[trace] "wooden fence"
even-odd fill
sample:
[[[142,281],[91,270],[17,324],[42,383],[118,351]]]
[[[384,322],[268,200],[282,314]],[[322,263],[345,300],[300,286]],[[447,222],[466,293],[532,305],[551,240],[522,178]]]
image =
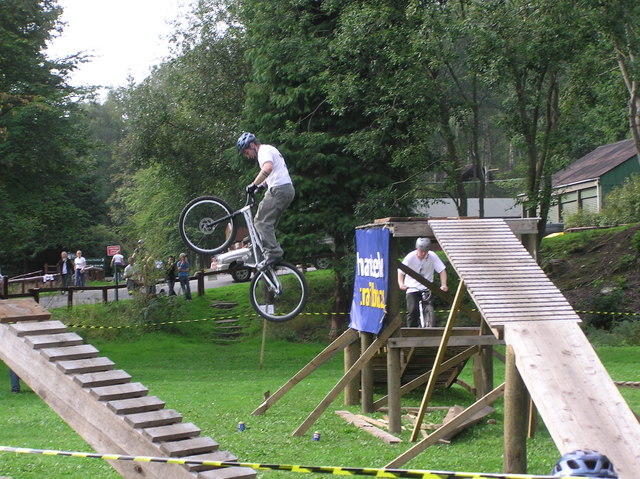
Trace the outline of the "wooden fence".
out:
[[[67,307],[73,307],[74,292],[83,291],[94,291],[98,290],[102,291],[102,300],[105,304],[109,301],[108,294],[109,290],[122,289],[126,288],[126,283],[101,286],[67,287],[68,288],[56,287],[43,287],[45,288],[36,287],[25,289],[20,293],[14,294],[9,294],[9,277],[3,276],[0,280],[0,299],[8,299],[26,297],[33,298],[36,302],[40,302],[40,297],[41,293],[56,292],[67,292]],[[203,296],[205,292],[205,288],[204,281],[206,276],[211,276],[221,274],[228,274],[228,271],[199,271],[188,279],[193,280],[197,280],[197,296]],[[11,283],[13,283],[27,279],[33,281],[36,276],[32,276],[27,278],[19,278],[16,282],[13,277]],[[156,284],[165,284],[163,280]]]

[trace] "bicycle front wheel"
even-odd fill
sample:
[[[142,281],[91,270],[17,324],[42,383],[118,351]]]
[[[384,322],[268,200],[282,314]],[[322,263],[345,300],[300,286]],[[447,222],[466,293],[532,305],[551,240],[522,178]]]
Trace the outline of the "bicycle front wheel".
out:
[[[258,314],[269,321],[282,322],[292,319],[300,313],[306,304],[308,293],[308,286],[302,273],[294,266],[285,262],[281,262],[255,275],[250,284],[250,298],[252,306]]]
[[[186,205],[180,216],[179,227],[181,237],[189,249],[202,254],[214,254],[226,250],[235,238],[237,228],[231,208],[221,199],[211,196],[205,196],[194,199]]]

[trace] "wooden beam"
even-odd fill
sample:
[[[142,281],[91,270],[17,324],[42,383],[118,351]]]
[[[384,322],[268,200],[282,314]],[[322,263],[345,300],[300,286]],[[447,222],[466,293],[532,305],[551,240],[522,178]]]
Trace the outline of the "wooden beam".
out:
[[[405,464],[430,446],[443,439],[453,430],[465,422],[468,418],[472,417],[489,405],[493,403],[503,395],[505,386],[504,383],[467,408],[459,415],[405,452],[384,467],[387,468],[396,468]]]
[[[348,411],[336,411],[336,414],[344,419],[349,423],[353,424],[360,429],[375,437],[380,439],[388,444],[393,444],[402,443],[401,439],[379,428],[372,424],[364,418],[353,414]]]
[[[349,328],[328,346],[272,395],[267,398],[261,405],[252,412],[252,415],[263,415],[267,409],[280,399],[297,384],[330,359],[337,353],[358,339],[358,331]]]
[[[450,359],[442,363],[441,369],[445,371],[457,365],[466,360],[478,351],[478,346],[474,346],[469,348]],[[427,382],[430,376],[432,370],[430,370],[407,383],[399,388],[399,395],[400,397],[419,387]],[[390,395],[389,396],[385,396],[374,402],[374,410],[380,410],[385,405],[386,405]],[[427,408],[428,411],[431,408]]]
[[[416,424],[412,433],[411,438],[412,443],[416,441],[429,399],[435,387],[437,377],[440,371],[441,364],[443,360],[449,338],[462,301],[462,298],[465,291],[464,281],[460,280],[453,304],[452,304],[449,316],[433,366],[416,421]]]
[[[302,436],[317,419],[327,408],[349,381],[359,373],[362,368],[376,353],[386,342],[389,336],[395,332],[400,326],[402,320],[400,315],[397,315],[380,333],[377,339],[371,345],[361,356],[352,367],[325,397],[307,418],[292,434],[294,436]]]

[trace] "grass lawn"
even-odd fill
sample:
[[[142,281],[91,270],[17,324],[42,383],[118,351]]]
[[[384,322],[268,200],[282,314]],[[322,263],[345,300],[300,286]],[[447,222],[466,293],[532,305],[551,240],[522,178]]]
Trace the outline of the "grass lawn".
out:
[[[180,324],[165,330],[120,336],[116,339],[94,333],[88,341],[138,381],[182,415],[185,422],[192,422],[202,429],[202,435],[211,437],[244,462],[251,462],[366,467],[381,467],[411,447],[409,428],[401,434],[402,444],[388,445],[344,422],[333,411],[345,409],[357,414],[360,407],[344,407],[341,395],[302,438],[291,435],[342,376],[342,358],[340,354],[296,386],[261,417],[250,414],[260,404],[266,391],[274,392],[327,345],[320,342],[294,343],[281,339],[289,336],[297,321],[310,327],[309,319],[301,317],[284,324],[268,323],[269,338],[266,347],[263,370],[259,368],[262,319],[245,315],[246,330],[251,333],[241,342],[226,344],[216,343],[213,321]],[[0,388],[0,420],[3,426],[1,445],[45,449],[90,451],[89,446],[25,386],[23,394],[11,395],[6,367],[1,366],[0,373],[6,378],[5,387]],[[450,445],[434,445],[404,466],[410,468],[462,471],[500,472],[502,468],[502,401],[497,401],[494,423],[482,423],[456,437]],[[21,478],[113,478],[120,477],[102,460],[0,453],[0,475]],[[597,351],[614,380],[640,381],[640,347],[603,347]],[[558,452],[541,422],[540,429],[528,443],[529,473],[548,474],[558,458]],[[196,298],[188,305],[199,318],[211,316],[211,299],[246,298],[246,284],[209,293],[203,298]],[[430,405],[470,405],[474,398],[461,387],[456,385],[448,390],[438,390]],[[633,409],[640,410],[640,390],[624,389],[623,394]],[[419,406],[422,395],[422,390],[403,398],[403,406]],[[291,477],[293,473],[260,470],[259,478]],[[497,385],[503,376],[503,365],[495,360]],[[425,422],[439,422],[443,413],[432,413],[425,418]],[[461,377],[470,384],[472,372],[469,364]],[[313,431],[321,432],[321,441],[312,441]],[[313,321],[326,323],[327,332],[329,319],[321,316]],[[237,427],[240,421],[246,422],[246,431],[240,432]]]

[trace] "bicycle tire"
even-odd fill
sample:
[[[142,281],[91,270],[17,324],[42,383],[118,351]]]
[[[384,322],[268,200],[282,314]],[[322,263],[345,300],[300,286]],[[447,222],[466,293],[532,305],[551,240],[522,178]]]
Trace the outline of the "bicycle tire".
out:
[[[252,279],[250,284],[249,293],[252,306],[259,315],[272,322],[282,322],[290,320],[297,316],[305,307],[308,296],[308,288],[305,277],[294,265],[284,262],[280,262],[265,271],[257,273]],[[271,290],[267,275],[275,273],[282,286],[282,291],[278,295]]]
[[[212,196],[203,196],[194,199],[184,207],[179,219],[179,229],[183,242],[193,251],[203,254],[213,254],[225,251],[235,238],[237,229],[235,218],[231,209],[222,199]]]

